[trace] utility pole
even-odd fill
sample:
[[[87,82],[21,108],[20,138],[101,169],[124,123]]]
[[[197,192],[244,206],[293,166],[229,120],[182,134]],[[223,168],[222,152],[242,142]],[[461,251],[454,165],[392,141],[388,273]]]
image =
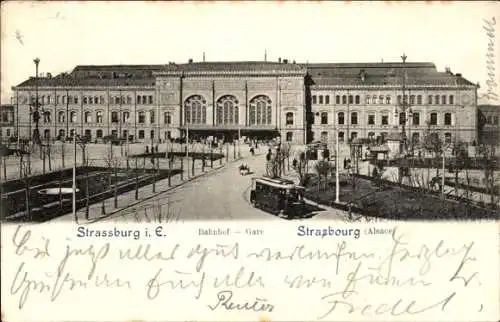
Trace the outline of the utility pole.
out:
[[[38,87],[38,79],[39,81],[38,75],[39,77],[38,70],[40,59],[36,57],[33,61],[35,64],[36,73],[35,78],[35,103],[33,115],[33,120],[35,124],[35,129],[32,135],[33,135],[33,139],[34,143],[39,144],[40,144],[39,123],[40,114],[39,113],[39,108]]]

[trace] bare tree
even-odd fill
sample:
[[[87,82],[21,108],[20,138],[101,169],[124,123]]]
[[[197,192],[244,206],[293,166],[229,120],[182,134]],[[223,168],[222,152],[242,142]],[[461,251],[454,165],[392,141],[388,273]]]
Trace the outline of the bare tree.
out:
[[[117,191],[118,185],[118,168],[120,161],[117,156],[114,155],[112,143],[110,143],[108,153],[105,159],[104,159],[106,166],[108,170],[108,184],[110,189],[113,185],[114,197],[114,207],[117,208],[118,206],[118,189]],[[102,204],[103,214],[105,211],[105,199],[103,199]],[[114,185],[112,178],[114,175]]]
[[[299,178],[300,185],[304,185],[306,184],[307,174],[307,162],[308,164],[307,154],[304,152],[300,152],[299,157],[299,159],[296,166],[296,170]]]
[[[424,150],[433,154],[434,156],[434,161],[438,164],[439,155],[443,153],[443,142],[439,136],[439,134],[431,129],[430,124],[431,123],[427,123],[427,127],[424,134],[423,143],[422,141]],[[436,177],[439,177],[439,166],[436,166]],[[430,169],[428,167],[428,172]]]
[[[497,194],[495,183],[495,167],[494,163],[495,155],[495,148],[491,145],[482,144],[477,147],[477,153],[480,159],[481,165],[483,172],[484,177],[483,180],[487,193],[490,198],[490,204],[495,207]]]
[[[331,171],[331,166],[329,162],[323,160],[316,162],[314,166],[314,169],[318,177],[318,186],[317,184],[318,190],[318,195],[321,189],[322,178],[324,177],[325,179],[325,183],[326,183],[328,179],[328,175]]]

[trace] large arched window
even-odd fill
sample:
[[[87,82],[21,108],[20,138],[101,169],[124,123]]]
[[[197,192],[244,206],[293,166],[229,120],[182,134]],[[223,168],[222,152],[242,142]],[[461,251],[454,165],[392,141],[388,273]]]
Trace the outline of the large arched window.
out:
[[[90,123],[92,122],[91,113],[90,111],[86,111],[84,115],[85,124],[86,123]]]
[[[343,112],[339,112],[337,115],[337,121],[339,125],[343,125],[344,123],[344,114]]]
[[[223,124],[238,124],[239,120],[239,108],[238,101],[235,96],[230,95],[226,95],[218,99],[217,103],[216,116],[216,121],[218,125]]]
[[[59,111],[58,114],[58,121],[59,123],[63,123],[65,122],[65,118],[66,114],[64,111]]]
[[[206,108],[206,100],[202,96],[198,95],[194,95],[189,97],[185,100],[184,106],[185,124],[206,124],[206,118],[207,120],[206,113],[207,115]]]
[[[262,95],[257,96],[250,100],[249,105],[249,124],[252,125],[268,124],[272,124],[272,110],[271,101],[269,97]]]
[[[96,123],[103,123],[103,112],[101,111],[97,111],[96,114]]]

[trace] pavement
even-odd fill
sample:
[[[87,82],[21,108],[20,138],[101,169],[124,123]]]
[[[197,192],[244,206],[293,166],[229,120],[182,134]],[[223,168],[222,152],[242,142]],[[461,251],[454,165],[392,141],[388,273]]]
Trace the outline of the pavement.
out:
[[[268,147],[261,147],[253,157],[246,148],[241,150],[241,159],[231,161],[220,166],[218,161],[214,163],[214,168],[202,173],[200,169],[196,171],[197,175],[191,179],[181,181],[179,175],[172,179],[172,187],[168,187],[168,179],[157,182],[157,193],[153,194],[150,185],[140,189],[140,201],[134,201],[135,190],[119,196],[119,208],[113,208],[113,197],[104,202],[109,210],[105,216],[101,214],[101,203],[95,204],[90,207],[90,220],[84,220],[84,209],[79,210],[77,214],[79,224],[89,224],[97,222],[114,222],[118,223],[129,222],[154,223],[179,222],[198,220],[208,221],[213,220],[285,220],[274,215],[253,207],[249,201],[249,194],[251,187],[251,178],[265,174],[265,155]],[[340,210],[320,205],[311,218],[296,221],[327,220],[347,220],[347,214]],[[243,163],[247,164],[252,173],[246,176],[240,176],[238,167]],[[50,223],[64,221],[74,221],[72,213],[50,221]],[[364,218],[356,218],[360,221]]]

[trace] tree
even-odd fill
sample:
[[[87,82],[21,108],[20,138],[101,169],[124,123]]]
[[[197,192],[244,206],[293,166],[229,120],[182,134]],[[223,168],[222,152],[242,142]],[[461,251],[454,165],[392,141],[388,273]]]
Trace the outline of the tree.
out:
[[[433,131],[430,127],[430,123],[427,123],[427,127],[425,131],[422,146],[424,150],[433,154],[436,164],[439,164],[438,159],[440,154],[443,153],[443,142],[440,137],[438,133]],[[439,177],[439,166],[436,166],[436,177]],[[428,168],[429,173],[430,168]]]
[[[483,144],[477,146],[477,153],[480,159],[480,163],[482,168],[484,177],[483,182],[486,188],[487,193],[490,197],[490,202],[491,206],[496,206],[496,201],[497,189],[495,183],[495,147],[491,145]]]
[[[321,181],[323,177],[325,178],[325,182],[326,182],[328,178],[328,174],[329,174],[331,170],[331,166],[329,162],[322,160],[317,162],[316,162],[314,166],[314,169],[318,177],[318,194],[321,189]]]
[[[89,180],[88,171],[89,173],[88,165],[89,167],[88,161],[88,157],[86,156],[87,150],[87,145],[90,141],[90,138],[86,136],[82,136],[84,137],[75,138],[82,151],[82,164],[84,168],[85,176],[85,198],[86,204],[85,213],[85,217],[88,221],[89,217],[89,209],[90,205],[89,194]]]
[[[465,170],[466,174],[467,185],[466,190],[466,198],[469,199],[469,176],[468,169],[470,166],[470,162],[467,145],[462,141],[457,141],[453,148],[453,154],[455,158],[454,166],[453,170],[455,175],[455,195],[457,196],[459,195],[458,191],[459,181],[459,173],[461,170]]]
[[[304,152],[300,152],[299,157],[299,159],[297,163],[296,169],[299,179],[300,185],[305,186],[307,182],[307,165],[308,161],[307,158],[307,154]]]
[[[118,184],[118,172],[117,172],[120,161],[113,153],[113,148],[112,144],[110,144],[107,156],[104,160],[106,165],[108,169],[108,184],[110,189],[113,185],[114,195],[114,207],[117,208],[118,206],[118,193],[117,188]],[[105,211],[105,201],[103,198],[102,204],[103,214]],[[114,185],[112,180],[112,176],[114,176]]]

